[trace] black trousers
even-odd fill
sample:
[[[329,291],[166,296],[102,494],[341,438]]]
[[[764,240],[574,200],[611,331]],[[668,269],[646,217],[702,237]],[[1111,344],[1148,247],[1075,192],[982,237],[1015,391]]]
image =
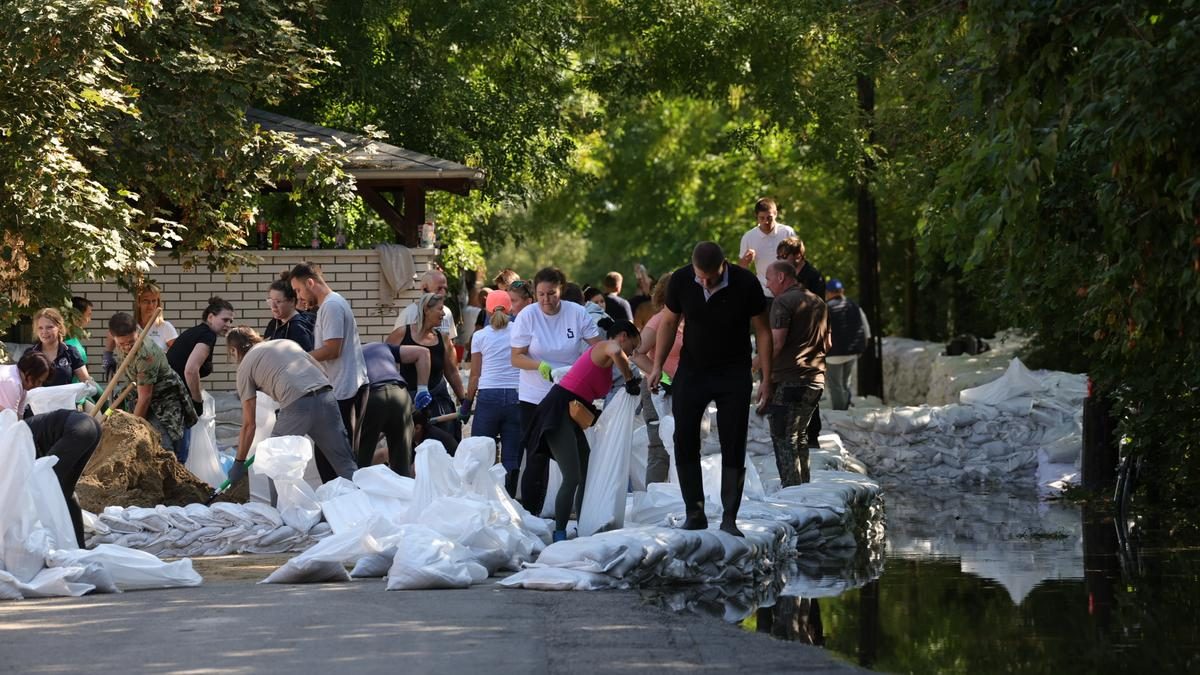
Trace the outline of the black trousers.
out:
[[[686,503],[703,502],[703,487],[700,467],[701,423],[709,402],[715,402],[717,409],[717,420],[723,467],[728,468],[744,469],[752,386],[750,366],[729,367],[712,369],[689,368],[686,364],[681,364],[675,376],[672,388],[672,410],[676,421],[675,436],[675,456],[681,490]]]
[[[352,448],[354,447],[356,421],[359,413],[362,409],[368,392],[368,385],[364,385],[359,388],[354,397],[338,401],[338,405],[342,423],[346,431],[347,437]],[[339,476],[332,466],[325,458],[323,452],[314,452],[316,464],[322,482],[329,482]]]
[[[356,441],[359,468],[371,466],[376,446],[381,435],[387,438],[390,468],[399,475],[411,476],[414,430],[412,417],[413,403],[408,391],[400,382],[371,386],[358,426],[359,437]]]
[[[69,410],[60,410],[31,417],[26,420],[34,439],[37,457],[56,456],[59,460],[53,468],[65,498],[79,548],[85,548],[83,528],[82,511],[74,496],[75,487],[93,453],[100,443],[101,427],[98,422],[85,413]]]
[[[536,448],[525,447],[525,465],[520,477],[521,495],[521,501],[524,507],[534,516],[538,516],[542,511],[548,487],[550,457],[543,453],[538,453]],[[523,436],[527,435],[537,408],[537,404],[521,401],[519,405]]]

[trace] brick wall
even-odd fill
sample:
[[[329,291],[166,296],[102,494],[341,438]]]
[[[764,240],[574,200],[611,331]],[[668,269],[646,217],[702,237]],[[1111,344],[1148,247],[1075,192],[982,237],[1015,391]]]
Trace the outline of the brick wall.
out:
[[[150,275],[163,290],[164,317],[181,332],[197,324],[210,296],[216,295],[228,300],[235,308],[235,324],[248,324],[261,332],[271,318],[267,304],[268,288],[280,272],[306,260],[318,264],[331,288],[345,297],[352,305],[363,343],[381,340],[390,332],[398,310],[417,299],[419,291],[414,287],[392,299],[382,284],[378,252],[372,249],[358,250],[289,250],[256,252],[262,262],[256,267],[245,267],[233,274],[211,273],[203,266],[189,270],[163,252],[157,254]],[[91,340],[86,343],[90,365],[89,372],[101,383],[104,379],[100,362],[108,318],[117,311],[133,311],[133,297],[110,279],[77,282],[72,287],[73,294],[86,297],[94,303]],[[219,339],[213,361],[215,370],[204,382],[205,388],[212,391],[233,390],[235,369],[227,354],[223,341]],[[434,249],[414,249],[415,275],[419,276],[429,268],[435,253]]]

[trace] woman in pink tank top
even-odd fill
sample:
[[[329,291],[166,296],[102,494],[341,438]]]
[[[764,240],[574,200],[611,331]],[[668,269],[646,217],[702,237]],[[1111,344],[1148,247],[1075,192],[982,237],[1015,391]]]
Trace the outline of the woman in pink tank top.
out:
[[[563,480],[555,501],[555,522],[554,541],[566,539],[566,526],[572,514],[581,507],[590,449],[582,428],[570,417],[570,402],[578,401],[596,414],[593,401],[606,397],[612,387],[614,366],[625,377],[625,392],[634,396],[640,395],[640,379],[635,379],[630,366],[630,356],[638,346],[639,336],[635,325],[628,321],[618,321],[609,328],[608,339],[591,346],[580,356],[560,382],[556,383],[538,406],[526,437],[526,446],[536,452],[549,452],[558,463]]]

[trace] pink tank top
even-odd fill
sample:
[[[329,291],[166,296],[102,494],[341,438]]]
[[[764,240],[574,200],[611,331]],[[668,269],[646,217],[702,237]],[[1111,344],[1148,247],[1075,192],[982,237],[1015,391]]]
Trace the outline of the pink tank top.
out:
[[[588,401],[603,398],[607,395],[611,388],[613,379],[611,368],[604,368],[595,365],[591,357],[593,345],[582,354],[572,366],[568,372],[558,384],[569,391]]]

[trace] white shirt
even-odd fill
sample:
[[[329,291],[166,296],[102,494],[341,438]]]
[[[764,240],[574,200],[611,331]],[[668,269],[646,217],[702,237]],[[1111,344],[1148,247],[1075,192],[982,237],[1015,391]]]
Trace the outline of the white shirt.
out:
[[[349,303],[339,293],[331,292],[320,304],[314,329],[314,348],[320,349],[326,340],[342,339],[341,353],[337,358],[320,362],[333,388],[334,397],[339,401],[353,398],[361,386],[367,383],[367,373],[356,321]]]
[[[143,329],[147,336],[146,338],[156,344],[162,351],[166,352],[168,348],[168,343],[178,338],[179,334],[176,328],[169,321],[164,321],[147,329]]]
[[[511,323],[502,330],[498,331],[489,325],[474,333],[472,341],[472,350],[473,358],[483,358],[477,388],[481,390],[486,389],[518,389],[521,370],[511,365],[510,333],[513,327]]]
[[[529,356],[536,361],[546,361],[554,368],[572,365],[588,346],[585,340],[601,336],[599,330],[583,307],[572,302],[562,301],[558,312],[551,316],[544,313],[539,305],[533,305],[523,310],[516,318],[510,329],[510,347],[515,348],[528,347]],[[538,370],[520,370],[519,391],[519,401],[539,404],[554,385],[544,380]]]
[[[755,260],[751,263],[767,297],[774,297],[767,287],[766,272],[769,265],[777,259],[777,250],[779,243],[788,238],[796,236],[794,230],[789,226],[776,222],[773,233],[766,234],[757,226],[743,235],[739,249],[739,259],[750,249],[755,250]]]
[[[25,391],[17,365],[0,365],[0,410],[12,410],[17,414],[17,418],[21,419],[25,406]]]
[[[393,330],[404,326],[408,326],[418,323],[420,318],[420,313],[416,301],[403,309],[399,314],[393,325]],[[449,307],[443,305],[443,319],[439,327],[442,333],[446,335],[452,340],[456,339],[458,335],[453,314]]]

